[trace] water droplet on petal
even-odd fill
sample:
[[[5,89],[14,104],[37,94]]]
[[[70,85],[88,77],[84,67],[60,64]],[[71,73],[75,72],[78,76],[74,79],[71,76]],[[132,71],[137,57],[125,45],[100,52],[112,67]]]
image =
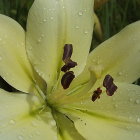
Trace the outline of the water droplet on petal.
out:
[[[49,18],[52,20],[55,18],[51,17]]]
[[[131,102],[134,100],[131,98],[128,100]]]
[[[23,136],[21,135],[19,135],[18,138],[18,140],[23,140]]]
[[[40,37],[37,41],[37,43],[40,43],[41,42],[41,38]]]
[[[55,121],[52,121],[49,123],[53,126],[55,126],[56,125]]]
[[[113,106],[116,108],[119,106],[116,104]]]
[[[41,34],[42,39],[45,35],[43,34]]]
[[[137,122],[140,123],[140,118],[137,118]]]
[[[2,58],[0,55],[0,60],[1,62]]]
[[[138,99],[134,102],[137,104],[139,104],[140,102]]]
[[[121,76],[124,74],[121,72],[119,72],[118,75]]]
[[[38,130],[36,133],[39,137],[41,134]]]
[[[8,122],[12,125],[15,125],[15,121],[14,120],[10,120],[10,122]]]
[[[83,14],[83,12],[81,11],[77,14],[80,16],[84,15]]]
[[[28,136],[31,138],[33,138],[33,135],[31,134]]]
[[[78,29],[81,27],[77,26],[74,28]]]
[[[37,123],[33,121],[31,122],[33,123],[31,123],[33,127],[36,127],[37,125]]]
[[[43,22],[46,22],[47,20],[48,19],[43,19]]]
[[[82,11],[86,12],[88,10],[85,9]]]
[[[88,31],[84,31],[85,34],[88,34]]]

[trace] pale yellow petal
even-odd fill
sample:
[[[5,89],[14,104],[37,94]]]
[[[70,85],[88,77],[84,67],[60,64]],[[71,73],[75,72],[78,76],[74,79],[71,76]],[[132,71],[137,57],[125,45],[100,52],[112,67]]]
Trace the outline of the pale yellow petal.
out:
[[[41,112],[41,108],[42,106],[36,97],[34,96],[29,95],[20,93],[9,93],[5,91],[1,90],[0,91],[0,139],[3,140],[30,140],[32,139],[37,140],[41,139],[42,140],[47,140],[45,139],[52,140],[56,140],[57,138],[57,133],[55,121],[54,121],[52,116],[49,110],[47,110],[43,112]]]
[[[1,76],[11,85],[17,89],[22,91],[25,92],[33,92],[34,90],[34,76],[33,71],[29,62],[26,55],[25,46],[25,33],[23,29],[17,22],[10,18],[6,16],[2,15],[0,15],[0,58],[0,76]]]
[[[109,119],[99,116],[98,116],[94,114],[89,114],[78,111],[72,112],[74,111],[70,111],[66,114],[70,114],[69,115],[74,122],[76,128],[83,137],[85,137],[86,140],[101,140],[105,139],[110,140],[126,140],[124,139],[131,140],[139,140],[140,134],[140,124],[133,124],[121,121],[113,120]]]
[[[79,109],[85,111],[85,110],[101,116],[118,120],[124,120],[128,122],[137,123],[140,119],[140,110],[139,112],[140,104],[140,86],[135,85],[131,84],[121,83],[117,83],[115,84],[119,87],[113,96],[109,96],[104,92],[105,93],[101,94],[100,99],[97,99],[94,103],[91,99],[91,95],[92,97],[93,93],[87,93],[87,97],[85,92],[85,97],[78,102],[73,103],[63,106],[64,108],[68,107],[67,108]]]
[[[89,68],[93,70],[95,74],[98,79],[103,79],[105,75],[109,74],[118,82],[123,82],[132,83],[140,77],[140,29],[140,21],[139,21],[129,25],[120,32],[111,38],[104,42],[91,52],[88,58],[87,64],[84,71],[83,72],[80,77],[81,81],[81,83],[83,83],[88,80],[90,76],[88,71]]]
[[[65,104],[65,105],[58,107],[59,111],[64,113],[70,117],[75,123],[76,128],[80,133],[83,136],[87,139],[90,140],[94,139],[99,140],[105,139],[105,138],[109,140],[121,140],[125,139],[132,140],[130,139],[139,140],[140,134],[140,110],[139,112],[140,104],[140,86],[135,85],[131,84],[121,83],[115,83],[118,87],[117,92],[112,96],[107,96],[104,92],[100,97],[100,99],[97,99],[94,103],[91,99],[93,92],[90,95],[85,93],[86,94],[82,97],[87,97],[82,99],[80,94],[80,96],[81,100],[74,103]],[[76,116],[79,119],[75,119]],[[69,101],[69,98],[66,99]]]
[[[77,62],[78,66],[74,69],[76,76],[81,72],[85,65],[86,60],[89,50],[91,42],[92,36],[93,24],[94,26],[93,19],[93,5],[94,1],[92,0],[84,1],[86,0],[63,0],[59,1],[53,0],[35,0],[35,1],[29,12],[27,28],[27,48],[29,57],[34,67],[43,78],[47,81],[48,85],[53,85],[53,82],[58,78],[62,64],[62,60],[63,50],[65,44],[73,44],[73,51],[72,60]]]
[[[66,116],[65,115],[55,111],[54,114],[55,117],[54,117],[57,123],[58,131],[58,135],[60,140],[62,139],[63,140],[85,140],[78,132],[75,128],[75,127],[72,121]]]

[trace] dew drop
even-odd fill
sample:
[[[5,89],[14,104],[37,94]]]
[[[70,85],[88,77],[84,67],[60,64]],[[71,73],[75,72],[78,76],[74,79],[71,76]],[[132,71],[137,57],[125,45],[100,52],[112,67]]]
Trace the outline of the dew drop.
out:
[[[138,99],[134,102],[137,104],[139,104],[140,102]]]
[[[88,10],[85,9],[82,11],[86,12]]]
[[[129,126],[127,126],[126,129],[129,130],[132,128]]]
[[[37,130],[36,135],[40,136],[42,134],[38,131]]]
[[[39,44],[41,42],[41,38],[40,37],[37,41]]]
[[[42,39],[45,35],[43,34],[41,34]]]
[[[37,123],[33,121],[31,122],[33,123],[31,123],[33,127],[36,127],[37,125]]]
[[[140,118],[137,118],[137,122],[140,123]]]
[[[124,74],[121,72],[119,72],[118,75],[121,76]]]
[[[131,102],[134,100],[131,98],[128,100]]]
[[[116,108],[119,106],[116,104],[113,106]]]
[[[2,59],[2,57],[0,57],[0,62]]]
[[[78,29],[81,27],[77,26],[74,28]]]
[[[30,138],[34,138],[33,137],[32,133],[31,135],[29,135]]]
[[[84,15],[83,14],[83,12],[81,11],[77,14],[80,16]]]
[[[47,20],[48,19],[43,19],[43,22],[46,22]]]
[[[18,138],[19,140],[23,140],[23,136],[19,135]]]
[[[41,58],[41,62],[44,62],[46,60],[42,59]]]
[[[88,31],[84,31],[85,34],[88,34]]]
[[[51,20],[55,19],[53,18],[55,17],[50,17]]]
[[[55,121],[52,121],[49,123],[53,126],[55,126],[56,125]]]
[[[15,125],[15,121],[14,120],[10,120],[10,122],[8,122],[12,125]]]

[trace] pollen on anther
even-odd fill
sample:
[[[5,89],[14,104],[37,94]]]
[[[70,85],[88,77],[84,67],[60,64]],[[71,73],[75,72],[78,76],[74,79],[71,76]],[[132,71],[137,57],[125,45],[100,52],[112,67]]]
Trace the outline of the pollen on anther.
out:
[[[106,75],[103,82],[103,86],[106,88],[106,92],[108,96],[112,96],[115,92],[117,90],[117,86],[113,83],[114,79],[109,75]]]
[[[96,88],[98,89],[94,91],[92,96],[92,100],[93,102],[98,98],[100,98],[100,96],[102,92],[103,91],[99,88]]]
[[[70,71],[68,72],[66,72],[63,76],[61,80],[61,84],[65,90],[66,89],[69,88],[69,87],[71,83],[75,77],[74,72]]]
[[[64,63],[66,60],[71,58],[73,50],[73,48],[72,44],[65,44],[64,48],[63,59]]]
[[[69,60],[61,69],[61,71],[66,72],[72,68],[73,68],[78,65],[77,64],[77,63],[71,60]]]

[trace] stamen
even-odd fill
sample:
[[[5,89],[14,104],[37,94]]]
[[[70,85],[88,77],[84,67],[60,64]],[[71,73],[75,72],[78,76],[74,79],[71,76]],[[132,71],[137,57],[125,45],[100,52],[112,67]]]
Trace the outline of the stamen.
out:
[[[72,81],[75,77],[74,72],[70,71],[68,72],[66,72],[63,76],[61,80],[61,83],[64,89],[67,89],[70,85]]]
[[[113,79],[110,75],[106,75],[104,81],[103,82],[103,86],[107,88],[109,88],[113,83]]]
[[[96,88],[98,89],[94,91],[92,96],[92,100],[93,102],[98,98],[100,98],[100,96],[102,92],[103,91],[99,88]]]
[[[112,84],[111,87],[106,90],[106,92],[108,96],[112,96],[117,89],[117,86],[114,84]]]
[[[63,59],[64,62],[71,58],[73,50],[73,48],[72,44],[65,44],[64,48]]]
[[[61,69],[61,71],[65,72],[78,65],[77,64],[77,63],[71,60],[69,60]]]
[[[112,96],[117,89],[117,86],[113,83],[114,79],[109,75],[106,75],[104,81],[103,82],[103,86],[106,88],[106,92],[108,96]]]

